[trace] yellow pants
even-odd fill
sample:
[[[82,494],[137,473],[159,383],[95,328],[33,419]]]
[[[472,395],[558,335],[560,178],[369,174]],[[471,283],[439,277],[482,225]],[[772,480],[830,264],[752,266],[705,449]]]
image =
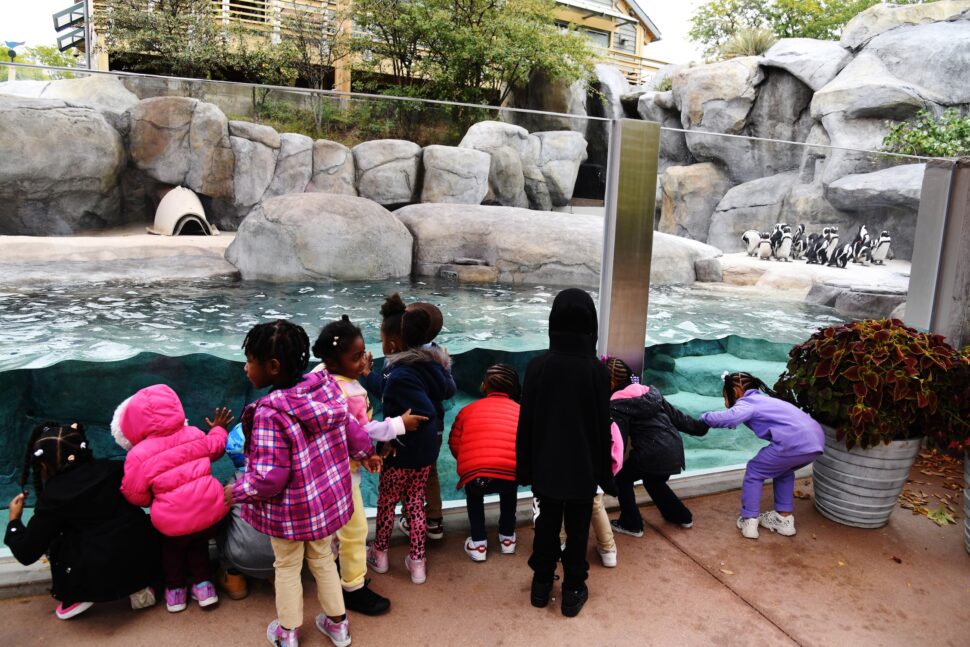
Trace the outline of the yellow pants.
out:
[[[303,591],[301,575],[304,558],[316,582],[318,601],[324,613],[332,617],[344,615],[345,609],[339,577],[331,549],[331,537],[309,542],[293,541],[271,537],[271,543],[275,558],[274,564],[277,614],[280,624],[287,629],[294,629],[303,624]]]
[[[591,524],[593,528],[599,552],[615,552],[616,548],[612,527],[603,503],[603,494],[597,494],[593,500],[592,517]],[[566,539],[565,528],[563,527],[560,534],[560,543],[565,543]]]
[[[338,548],[340,563],[340,582],[344,591],[353,591],[363,587],[367,570],[366,563],[366,541],[368,533],[368,524],[361,493],[359,472],[354,471],[352,475],[353,484],[352,488],[353,514],[348,523],[337,531],[336,536],[339,542]]]

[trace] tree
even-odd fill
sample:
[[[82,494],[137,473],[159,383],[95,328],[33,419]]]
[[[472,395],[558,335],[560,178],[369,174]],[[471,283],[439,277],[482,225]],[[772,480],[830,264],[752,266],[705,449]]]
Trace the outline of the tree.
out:
[[[769,0],[711,0],[698,8],[691,18],[691,28],[688,33],[690,39],[703,45],[705,56],[715,56],[722,45],[736,33],[744,29],[760,29],[768,27],[767,13]]]
[[[61,52],[57,46],[51,45],[39,45],[28,48],[25,53],[25,59],[26,59],[36,64],[51,67],[72,68],[77,66],[76,56],[65,52]],[[75,78],[74,74],[67,72],[62,72],[50,71],[47,78],[56,79],[66,79]]]

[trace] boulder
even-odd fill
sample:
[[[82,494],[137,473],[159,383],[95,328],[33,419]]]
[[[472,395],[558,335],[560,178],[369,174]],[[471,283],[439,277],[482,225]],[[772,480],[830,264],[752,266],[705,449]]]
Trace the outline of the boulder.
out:
[[[238,268],[243,278],[249,280],[290,281],[313,279],[340,280],[371,280],[407,277],[411,272],[412,238],[406,227],[386,209],[372,201],[354,196],[318,193],[280,195],[260,202],[241,224],[234,240],[226,251],[226,259]]]
[[[413,272],[419,276],[438,276],[443,267],[462,264],[462,259],[471,258],[479,259],[497,271],[497,280],[508,283],[571,285],[595,288],[598,284],[602,249],[603,221],[601,217],[537,211],[507,207],[436,204],[408,205],[395,213],[411,232],[415,240]],[[671,284],[691,284],[695,279],[694,262],[702,258],[714,258],[720,251],[698,242],[658,233],[654,237],[651,281],[654,285]],[[480,275],[496,276],[479,268]]]
[[[742,57],[714,63],[683,69],[674,74],[673,94],[676,104],[680,106],[683,128],[720,133],[737,134],[742,131],[758,93],[757,87],[765,77],[757,57]]]
[[[489,175],[489,198],[504,206],[528,207],[530,202],[526,193],[523,166],[534,166],[537,160],[539,145],[538,140],[532,136],[522,127],[500,122],[486,121],[476,123],[469,128],[459,145],[462,148],[469,148],[489,153],[491,157]]]
[[[129,153],[135,166],[157,181],[173,185],[182,185],[210,197],[230,201],[234,199],[233,177],[235,160],[230,141],[227,118],[216,106],[193,99],[178,97],[159,97],[139,101],[128,112],[130,122]]]
[[[905,120],[926,106],[927,102],[921,95],[921,89],[894,76],[880,58],[865,50],[857,56],[836,78],[817,92],[812,101],[812,116],[818,120],[832,113],[842,113],[848,119],[867,118]]]
[[[761,66],[780,68],[791,74],[814,91],[818,90],[834,79],[852,58],[850,53],[840,45],[831,41],[802,38],[786,38],[778,40],[763,56]]]
[[[534,133],[540,144],[537,166],[545,183],[552,206],[565,206],[570,203],[581,163],[587,159],[587,142],[580,133],[569,131],[552,131]]]
[[[767,69],[756,100],[749,114],[749,122],[743,133],[752,137],[785,142],[804,142],[808,138],[814,123],[809,110],[813,95],[811,88],[786,71],[779,69]],[[799,168],[803,152],[803,147],[782,143],[745,141],[746,146],[740,147],[737,141],[723,140],[722,145],[726,145],[729,153],[721,156],[725,163],[733,163],[728,168],[730,174],[737,179],[755,179]],[[731,155],[744,147],[750,152],[740,158]]]
[[[901,27],[961,19],[965,20],[970,19],[970,0],[942,0],[935,2],[907,5],[877,4],[858,14],[843,28],[840,42],[842,46],[855,50],[862,48],[872,39],[881,34]]]
[[[356,196],[356,170],[352,150],[340,143],[322,139],[314,141],[312,155],[312,177],[305,191],[350,195]]]
[[[841,112],[826,114],[821,121],[834,149],[829,151],[827,157],[821,167],[821,180],[826,185],[848,174],[869,172],[892,166],[891,158],[870,152],[879,150],[885,137],[889,131],[889,125],[885,120],[869,118],[863,119],[849,119]]]
[[[552,115],[515,110],[502,111],[501,116],[503,120],[524,128],[530,132],[552,130],[570,130],[585,135],[588,123],[586,106],[587,100],[587,83],[583,78],[568,85],[559,79],[552,79],[542,71],[535,71],[524,87],[518,87],[513,90],[509,99],[509,107],[558,114]]]
[[[587,111],[590,116],[611,119],[620,119],[626,116],[621,97],[629,92],[631,88],[625,76],[618,68],[605,64],[595,64],[590,85],[591,94],[587,102]],[[589,145],[587,150],[591,164],[605,166],[608,158],[610,127],[608,121],[596,120],[588,122],[586,135]]]
[[[235,136],[230,136],[230,143],[236,162],[234,168],[234,205],[245,210],[254,205],[263,197],[273,180],[279,149],[270,147],[259,141],[254,141]]]
[[[680,64],[668,64],[661,67],[652,75],[647,83],[646,88],[648,90],[656,91],[659,86],[667,79],[674,79],[677,73],[688,68],[688,65]]]
[[[900,305],[906,302],[906,291],[846,290],[840,293],[835,300],[834,307],[836,311],[843,316],[855,319],[879,319],[887,317]]]
[[[529,208],[542,211],[551,211],[553,207],[553,201],[545,178],[541,170],[536,166],[523,166],[524,187],[525,193],[529,204]]]
[[[118,184],[126,159],[122,138],[101,113],[90,108],[71,107],[61,100],[0,96],[0,140],[4,145],[4,154],[0,156],[0,235],[68,235],[85,230],[100,229],[123,224]]]
[[[710,226],[706,242],[727,252],[743,251],[745,247],[740,238],[741,234],[748,229],[769,230],[776,223],[784,220],[784,204],[797,177],[797,173],[789,172],[748,182],[731,188],[718,203],[710,222]]]
[[[684,133],[678,132],[681,128],[680,114],[672,105],[672,92],[657,92],[649,91],[643,93],[638,100],[637,113],[642,120],[659,122],[662,128],[675,129],[661,131],[660,153],[662,164],[671,165],[685,164],[689,161],[690,155]]]
[[[723,282],[723,271],[720,261],[716,258],[702,258],[695,261],[694,268],[697,282]]]
[[[421,147],[410,141],[389,139],[387,140],[373,140],[359,144],[353,148],[357,177],[357,188],[359,195],[383,205],[393,205],[414,202],[418,197]]]
[[[703,242],[707,241],[712,216],[718,203],[733,184],[727,174],[715,165],[710,163],[701,163],[688,166],[677,166],[668,168],[663,178],[663,199],[659,231]]]
[[[488,191],[488,179],[490,163],[490,155],[481,151],[448,146],[432,145],[424,148],[423,155],[424,177],[421,198],[421,202],[438,202],[481,205],[481,203]]]
[[[847,211],[866,211],[872,208],[885,207],[900,207],[918,211],[925,164],[907,164],[869,173],[848,175],[829,184],[826,190],[826,198],[836,208]]]
[[[293,193],[303,193],[310,181],[312,175],[313,155],[313,140],[309,137],[301,134],[291,133],[285,133],[280,136],[281,144],[273,179],[263,199]]]
[[[257,124],[250,122],[233,120],[229,122],[229,133],[231,137],[238,137],[262,144],[272,149],[279,149],[281,145],[281,141],[280,134],[272,127],[265,125]]]
[[[117,77],[105,75],[93,75],[83,78],[48,81],[36,81],[26,80],[0,83],[0,94],[7,94],[17,96],[53,99],[60,99],[73,106],[82,107],[89,107],[111,116],[108,123],[115,123],[114,118],[119,118],[139,101],[138,97],[127,89]]]

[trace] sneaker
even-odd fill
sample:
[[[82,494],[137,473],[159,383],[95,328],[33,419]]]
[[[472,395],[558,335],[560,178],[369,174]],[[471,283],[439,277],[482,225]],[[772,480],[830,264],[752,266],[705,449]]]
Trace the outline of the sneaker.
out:
[[[165,596],[167,610],[172,613],[179,612],[185,609],[187,605],[187,590],[184,586],[172,589],[166,589]]]
[[[693,525],[693,521],[679,524],[682,528],[687,529],[691,529]]]
[[[758,539],[759,535],[758,528],[759,522],[758,518],[746,518],[739,516],[736,523],[737,526],[741,531],[742,536],[749,539]]]
[[[588,599],[588,587],[583,583],[580,588],[573,590],[564,589],[562,595],[561,610],[563,616],[570,617],[574,617],[579,614]]]
[[[239,600],[246,598],[248,594],[248,588],[245,576],[240,573],[232,573],[228,571],[224,571],[219,579],[220,586],[226,593],[230,599]]]
[[[796,532],[793,515],[784,516],[773,510],[761,514],[758,518],[759,525],[771,531],[783,536],[794,536]]]
[[[614,532],[627,535],[638,538],[643,537],[644,533],[643,529],[638,530],[632,530],[625,527],[620,524],[619,520],[611,520],[610,524]]]
[[[405,565],[411,575],[412,582],[416,584],[423,584],[426,580],[426,559],[411,560],[409,556],[405,556]]]
[[[298,634],[296,629],[288,630],[282,628],[276,619],[268,625],[266,635],[269,642],[273,645],[279,647],[298,647],[299,643],[298,638]]]
[[[553,575],[553,579],[547,582],[544,582],[533,576],[531,587],[531,605],[537,608],[545,608],[549,602],[554,581],[560,578],[558,575]]]
[[[410,526],[408,518],[403,515],[397,519],[397,527],[402,531],[405,536],[410,536]]]
[[[365,582],[363,586],[353,591],[342,591],[346,609],[369,616],[378,616],[388,611],[390,607],[390,600],[378,594],[369,588],[369,582]]]
[[[609,568],[613,568],[617,566],[617,552],[615,549],[612,551],[600,551],[597,547],[597,551],[601,560],[603,566]]]
[[[443,519],[439,518],[427,520],[427,538],[434,540],[439,540],[443,538],[444,534],[443,523]]]
[[[376,572],[381,574],[386,573],[389,569],[388,550],[377,550],[372,544],[368,547],[366,561],[369,567]]]
[[[499,537],[500,548],[502,554],[514,554],[516,550],[516,544],[517,542],[515,533],[511,536],[505,536],[500,534]]]
[[[150,586],[129,595],[129,599],[132,610],[138,610],[148,608],[156,604],[155,590]]]
[[[191,593],[192,599],[198,601],[200,607],[207,607],[218,603],[219,599],[215,587],[212,582],[204,581],[192,586]]]
[[[487,555],[487,546],[486,542],[477,543],[470,537],[468,537],[464,545],[464,551],[473,562],[485,562]]]
[[[352,641],[349,632],[349,620],[345,617],[341,622],[335,622],[325,615],[321,613],[316,618],[315,623],[317,627],[323,634],[327,636],[336,647],[346,647],[350,645]]]
[[[94,602],[79,602],[66,605],[63,603],[59,604],[55,610],[55,615],[62,620],[68,620],[81,614],[93,606]]]

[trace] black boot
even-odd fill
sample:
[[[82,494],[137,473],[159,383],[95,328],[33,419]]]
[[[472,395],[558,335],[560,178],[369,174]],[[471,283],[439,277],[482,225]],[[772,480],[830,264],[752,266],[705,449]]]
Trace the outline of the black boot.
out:
[[[369,589],[367,581],[364,586],[359,589],[352,591],[343,591],[343,595],[346,609],[350,611],[358,612],[369,616],[375,616],[380,615],[388,611],[390,607],[390,601],[386,598]]]
[[[553,585],[553,581],[559,577],[554,575],[552,580],[545,581],[538,579],[534,574],[531,587],[531,605],[537,608],[543,608],[547,606],[549,602]]]
[[[569,590],[564,588],[562,594],[561,611],[564,616],[569,617],[575,617],[581,610],[588,599],[588,587],[583,583],[578,589],[573,589]]]

